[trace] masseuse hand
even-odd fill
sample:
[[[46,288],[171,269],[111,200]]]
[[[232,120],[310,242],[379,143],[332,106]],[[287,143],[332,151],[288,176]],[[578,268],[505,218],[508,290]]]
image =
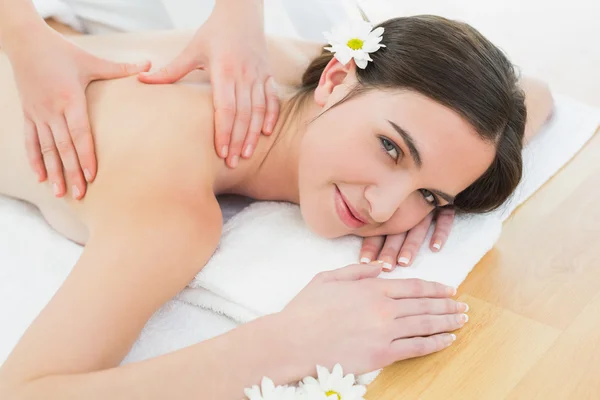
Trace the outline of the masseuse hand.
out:
[[[318,274],[276,317],[283,318],[281,336],[293,343],[289,348],[299,363],[310,365],[318,364],[330,368],[336,363],[340,363],[345,371],[360,374],[384,367],[396,361],[425,355],[445,349],[456,339],[449,333],[462,327],[467,319],[463,313],[468,310],[466,304],[457,302],[449,298],[455,294],[454,289],[437,283],[414,279],[385,279],[377,278],[381,271],[380,264],[356,264],[339,269]]]
[[[23,33],[20,38],[12,36],[6,44],[5,49],[12,65],[23,108],[26,149],[30,165],[37,175],[40,182],[49,179],[55,196],[62,197],[67,191],[65,177],[70,182],[73,197],[79,199],[85,195],[87,182],[92,182],[96,175],[97,167],[94,144],[88,119],[85,91],[88,84],[93,80],[121,78],[149,69],[149,63],[137,65],[111,62],[91,55],[65,39],[61,35],[45,25],[40,24]]]
[[[212,86],[214,90],[213,98],[215,113],[215,149],[218,155],[225,158],[228,166],[234,169],[238,164],[240,155],[248,159],[253,153],[261,132],[268,136],[272,133],[279,114],[279,102],[275,87],[274,80],[269,71],[266,43],[263,27],[262,7],[257,6],[257,1],[239,1],[228,7],[228,1],[217,0],[214,10],[207,21],[200,27],[191,41],[181,54],[168,65],[156,73],[148,74],[140,74],[139,79],[146,83],[172,83],[180,79],[195,69],[209,69]]]
[[[439,252],[447,240],[454,220],[455,212],[452,207],[443,207],[436,212],[432,212],[425,217],[421,222],[407,232],[394,235],[366,237],[363,241],[363,243],[360,253],[361,262],[368,262],[372,260],[379,260],[385,263],[384,271],[393,270],[397,265],[404,266],[410,266],[419,250],[423,244],[427,235],[430,226],[435,218],[435,228],[429,244],[430,249],[435,252]]]

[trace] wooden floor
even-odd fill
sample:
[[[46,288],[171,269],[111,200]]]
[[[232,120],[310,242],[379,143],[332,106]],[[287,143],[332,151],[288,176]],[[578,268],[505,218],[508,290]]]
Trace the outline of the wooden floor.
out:
[[[470,306],[470,321],[456,333],[458,339],[451,347],[439,353],[418,359],[399,362],[385,369],[368,389],[367,400],[428,399],[476,399],[481,400],[504,399],[600,399],[600,132],[594,136],[575,158],[528,200],[505,222],[502,234],[494,249],[485,256],[459,288],[457,298]]]

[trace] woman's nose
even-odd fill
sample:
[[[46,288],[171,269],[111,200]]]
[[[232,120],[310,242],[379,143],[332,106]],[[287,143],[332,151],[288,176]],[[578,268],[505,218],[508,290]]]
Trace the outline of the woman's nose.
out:
[[[368,186],[365,191],[365,197],[369,204],[370,208],[370,215],[373,220],[379,223],[383,223],[389,220],[408,197],[412,191],[407,185],[404,185],[396,181],[392,184],[378,185]]]

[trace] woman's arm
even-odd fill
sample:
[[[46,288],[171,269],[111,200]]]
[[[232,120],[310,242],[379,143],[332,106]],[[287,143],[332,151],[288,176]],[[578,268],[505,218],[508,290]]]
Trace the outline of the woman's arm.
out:
[[[279,346],[275,326],[260,320],[211,340],[156,358],[119,367],[120,363],[155,310],[181,290],[207,261],[218,243],[221,223],[219,206],[213,194],[177,200],[168,194],[177,192],[177,188],[162,187],[160,191],[142,196],[123,182],[112,181],[114,192],[89,200],[104,202],[106,212],[97,214],[90,239],[82,256],[60,289],[28,329],[0,371],[0,399],[139,399],[241,398],[243,388],[259,381],[264,373],[282,381],[292,376],[280,364],[293,364],[287,360],[275,359],[274,354],[289,352],[289,346]]]

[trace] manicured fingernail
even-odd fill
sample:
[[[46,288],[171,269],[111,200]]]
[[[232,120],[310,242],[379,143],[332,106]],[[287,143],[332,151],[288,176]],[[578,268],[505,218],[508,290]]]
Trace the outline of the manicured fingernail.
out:
[[[433,245],[432,247],[439,251],[441,248],[441,242],[436,240]]]
[[[79,198],[81,193],[77,187],[78,186],[73,185],[72,188],[72,195],[74,199],[78,199]]]
[[[400,264],[404,264],[406,266],[410,263],[411,255],[411,254],[407,252],[403,252],[398,259],[398,263]]]
[[[458,304],[458,308],[459,312],[467,312],[469,311],[469,307],[468,304],[460,302]]]
[[[456,295],[457,291],[456,288],[449,286],[446,287],[446,292],[451,296],[452,296]]]
[[[363,257],[360,259],[360,263],[369,263],[372,261],[367,257]]]
[[[463,324],[467,322],[468,322],[469,318],[468,315],[465,314],[461,314],[456,317],[457,321],[459,324]]]
[[[53,185],[53,191],[55,196],[58,196],[59,194],[59,188],[57,184],[55,182]]]
[[[250,157],[250,156],[252,153],[253,146],[250,144],[248,144],[245,149],[243,155],[245,157]]]
[[[390,272],[392,269],[392,265],[390,263],[384,262],[383,265],[383,269],[388,272]]]
[[[91,182],[92,178],[91,174],[87,168],[85,169],[84,170],[84,175],[87,182]]]
[[[228,154],[228,146],[226,145],[225,144],[222,148],[221,152],[221,156],[224,158],[226,158]]]
[[[445,338],[445,342],[447,346],[451,345],[456,339],[456,335],[454,334],[450,334]]]
[[[236,155],[232,157],[231,162],[231,167],[234,168],[238,165],[238,163],[239,157]]]

